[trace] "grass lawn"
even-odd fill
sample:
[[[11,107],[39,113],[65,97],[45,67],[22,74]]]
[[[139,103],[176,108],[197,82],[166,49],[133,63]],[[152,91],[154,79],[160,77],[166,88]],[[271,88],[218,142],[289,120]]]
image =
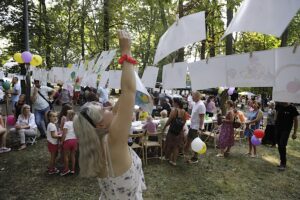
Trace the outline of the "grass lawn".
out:
[[[230,157],[225,159],[215,157],[216,151],[210,146],[205,156],[201,156],[199,163],[192,165],[185,164],[180,157],[175,168],[164,161],[161,165],[158,160],[151,160],[148,165],[144,167],[147,189],[144,193],[144,199],[252,199],[300,199],[300,134],[297,140],[289,140],[287,160],[288,159],[287,170],[283,172],[278,172],[276,166],[279,162],[277,149],[263,146],[258,147],[259,158],[250,158],[243,155],[247,150],[245,143],[241,145],[237,142],[233,149]],[[46,140],[40,140],[36,145],[30,146],[24,151],[14,151],[4,154],[0,154],[0,200],[21,199],[81,199],[85,200],[92,199],[98,199],[99,195],[99,191],[96,179],[87,179],[81,178],[77,175],[62,177],[55,175],[50,175],[46,174],[46,167],[48,162],[49,156],[46,145]]]

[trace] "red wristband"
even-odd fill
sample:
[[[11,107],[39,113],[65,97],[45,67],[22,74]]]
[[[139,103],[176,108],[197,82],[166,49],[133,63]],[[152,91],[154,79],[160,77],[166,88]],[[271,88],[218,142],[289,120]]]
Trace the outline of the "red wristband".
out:
[[[135,59],[131,57],[126,54],[125,54],[119,58],[118,62],[119,64],[123,64],[125,60],[127,62],[136,65],[134,64],[138,64],[138,63]]]

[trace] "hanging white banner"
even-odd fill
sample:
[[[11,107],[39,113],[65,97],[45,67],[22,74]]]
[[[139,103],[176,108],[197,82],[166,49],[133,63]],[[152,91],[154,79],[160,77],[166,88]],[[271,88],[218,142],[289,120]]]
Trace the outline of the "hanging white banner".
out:
[[[205,22],[205,11],[201,12],[182,17],[171,26],[161,37],[158,44],[154,60],[154,64],[156,64],[165,57],[171,53],[189,44],[206,39]]]
[[[232,20],[224,34],[222,39],[227,35],[234,32],[257,32],[261,33],[274,35],[280,37],[292,19],[296,14],[300,8],[300,0],[244,0],[236,15]]]
[[[227,82],[226,86],[231,87],[271,87],[274,85],[275,73],[275,55],[274,50],[269,50],[267,51],[263,51],[253,52],[252,56],[250,56],[250,53],[235,55],[226,56],[226,60],[227,64],[226,71]]]
[[[102,71],[106,70],[106,69],[112,61],[116,54],[116,50],[111,50],[109,51],[103,51],[99,57],[96,64],[95,65],[95,70],[93,70],[97,73],[101,72]]]
[[[109,78],[109,72],[108,71],[104,71],[101,75],[100,80],[98,87],[99,90],[99,87],[105,88],[107,82]]]
[[[273,88],[273,100],[283,102],[300,103],[300,50],[298,46],[297,51],[293,53],[293,47],[287,47],[285,48],[280,48],[275,50],[276,60],[276,71],[275,84]]]
[[[186,88],[186,81],[187,67],[187,63],[183,62],[179,62],[181,63],[172,63],[164,66],[163,69],[163,74],[162,78],[163,88],[166,89],[182,88]]]
[[[157,79],[159,68],[151,66],[147,66],[144,71],[142,78],[143,79],[141,79],[145,87],[151,88],[155,88],[155,86]]]
[[[215,87],[226,86],[227,83],[226,78],[226,57],[216,57],[208,60],[208,63],[204,60],[188,64],[188,68],[189,74],[191,81],[191,87],[193,91],[195,90],[199,90],[211,88]]]

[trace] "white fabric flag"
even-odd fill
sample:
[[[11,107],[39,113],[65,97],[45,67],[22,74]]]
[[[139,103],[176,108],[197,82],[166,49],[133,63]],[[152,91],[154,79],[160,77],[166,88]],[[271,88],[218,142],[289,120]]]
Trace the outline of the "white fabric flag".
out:
[[[97,77],[98,75],[94,73],[90,74],[89,74],[86,80],[86,84],[88,87],[97,88]]]
[[[184,88],[186,88],[186,81],[187,67],[187,63],[183,62],[179,62],[181,63],[172,63],[164,66],[163,69],[163,76],[162,81],[164,90],[165,89]]]
[[[188,64],[189,75],[191,80],[191,87],[193,91],[196,90],[208,89],[209,88],[224,86],[227,84],[226,77],[226,57],[216,57],[208,60],[208,63],[204,60]]]
[[[172,25],[163,35],[160,39],[156,51],[154,60],[154,64],[156,64],[165,57],[171,53],[189,44],[206,39],[205,22],[205,11],[193,14],[181,18]]]
[[[224,34],[222,39],[227,35],[234,32],[257,32],[274,35],[280,37],[292,19],[296,14],[300,8],[300,0],[244,0],[236,15],[232,20]]]
[[[116,54],[116,50],[111,50],[109,51],[103,51],[98,59],[96,64],[95,65],[95,72],[99,73],[100,72],[106,70],[106,69],[112,61]]]
[[[2,71],[0,71],[0,79],[4,79],[5,75],[4,77],[4,72]]]
[[[122,71],[120,70],[110,70],[109,73],[109,86],[107,87],[115,89],[120,89],[121,87],[121,77]]]
[[[136,85],[136,89],[135,104],[142,108],[144,110],[150,113],[151,115],[153,108],[153,102],[151,97],[146,88],[139,77],[137,72],[135,72]]]
[[[300,103],[300,51],[299,46],[295,53],[293,53],[293,47],[288,47],[284,48],[280,48],[275,50],[276,60],[276,73],[275,84],[273,88],[273,100],[281,102],[285,102]]]
[[[249,53],[237,55],[226,56],[227,62],[226,72],[227,80],[227,86],[232,87],[271,87],[274,85],[275,73],[275,55],[274,50],[254,52],[251,57]]]
[[[157,79],[159,68],[151,66],[147,66],[144,71],[142,78],[143,79],[141,79],[145,87],[151,88],[155,88],[155,86]]]
[[[104,71],[101,75],[100,81],[98,85],[98,90],[100,87],[105,88],[105,86],[107,82],[109,79],[109,72],[108,71]]]

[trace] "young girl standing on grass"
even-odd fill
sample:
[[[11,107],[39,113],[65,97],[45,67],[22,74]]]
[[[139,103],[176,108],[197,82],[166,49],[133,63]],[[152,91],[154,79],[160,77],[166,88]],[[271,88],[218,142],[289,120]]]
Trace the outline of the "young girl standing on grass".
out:
[[[72,110],[68,110],[67,113],[67,120],[69,120],[65,122],[63,129],[63,133],[61,141],[63,142],[64,162],[64,171],[59,175],[64,176],[70,173],[73,174],[75,173],[75,159],[77,147],[77,139],[74,131],[73,124],[73,119],[75,115],[75,112]],[[69,157],[71,157],[72,165],[71,171],[69,168]]]
[[[59,171],[55,166],[55,162],[58,150],[58,139],[62,138],[60,137],[62,136],[58,134],[57,128],[55,124],[57,123],[57,113],[52,111],[47,112],[49,123],[47,127],[47,135],[48,151],[49,151],[51,155],[49,164],[48,169],[48,174],[55,174],[59,173]]]

